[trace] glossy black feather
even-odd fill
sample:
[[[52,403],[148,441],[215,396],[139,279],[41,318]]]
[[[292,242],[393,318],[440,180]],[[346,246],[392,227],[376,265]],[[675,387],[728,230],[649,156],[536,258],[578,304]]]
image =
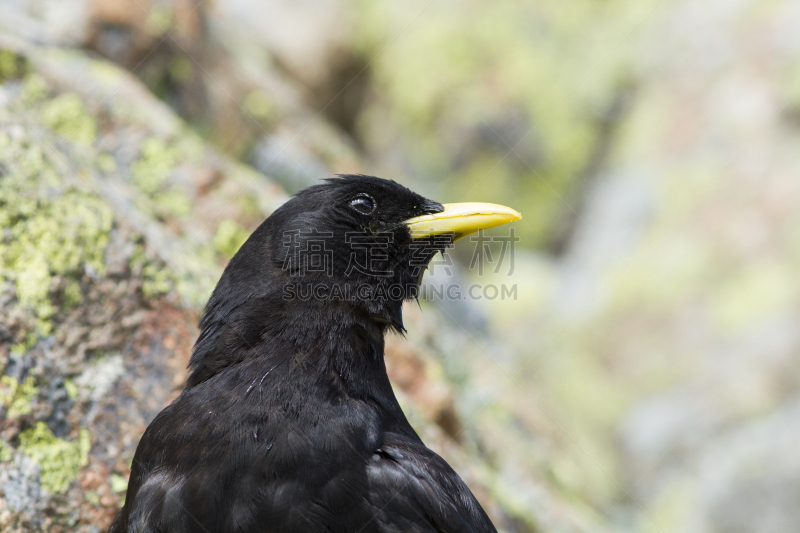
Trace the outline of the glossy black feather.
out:
[[[191,374],[185,391],[150,424],[137,447],[125,503],[109,532],[303,532],[493,532],[494,527],[463,481],[438,455],[426,448],[405,417],[393,393],[384,364],[384,335],[388,330],[403,331],[401,301],[416,296],[421,254],[423,267],[448,242],[413,242],[401,221],[417,215],[441,211],[441,205],[428,200],[395,183],[368,176],[347,176],[307,189],[276,211],[256,230],[228,265],[206,308],[190,365]],[[308,251],[302,244],[314,231],[325,233],[333,264],[328,272],[308,272],[290,260],[296,235],[301,256]],[[350,271],[353,235],[386,251],[364,271]],[[321,299],[295,297],[304,290],[335,285],[346,288],[368,286],[370,294]],[[381,288],[403,286],[403,291],[387,297]],[[348,202],[359,194],[369,195],[371,201]],[[373,199],[377,206],[369,216],[359,212],[369,210]]]

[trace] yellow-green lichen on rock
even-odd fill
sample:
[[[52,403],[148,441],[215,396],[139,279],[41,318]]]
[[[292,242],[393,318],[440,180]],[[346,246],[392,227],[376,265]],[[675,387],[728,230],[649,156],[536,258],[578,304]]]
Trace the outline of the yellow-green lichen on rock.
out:
[[[28,375],[21,384],[13,377],[6,375],[0,376],[0,403],[7,409],[6,414],[6,419],[13,419],[28,414],[32,411],[32,407],[31,403],[38,394],[40,389],[36,386],[36,381],[34,377]]]
[[[142,192],[154,199],[157,215],[167,215],[182,216],[188,214],[191,210],[191,203],[185,192],[176,185],[169,182],[171,176],[175,168],[182,159],[180,151],[174,146],[152,136],[143,142],[141,148],[141,158],[131,165],[131,174],[133,182]]]
[[[147,14],[147,18],[145,22],[145,29],[151,36],[156,37],[160,36],[168,32],[172,29],[174,22],[174,16],[171,7],[167,4],[155,3],[150,9]]]
[[[166,183],[178,161],[178,153],[159,138],[148,138],[141,145],[141,158],[131,166],[131,172],[134,183],[141,191],[147,194],[154,194]]]
[[[0,439],[0,462],[5,462],[10,461],[13,457],[14,453],[14,449],[4,441]]]
[[[81,468],[88,464],[88,455],[91,445],[89,432],[85,429],[80,430],[78,438],[73,441],[57,438],[44,421],[38,421],[34,427],[20,433],[18,450],[33,459],[40,467],[40,479],[42,487],[52,493],[63,493],[68,489],[70,484],[79,476]]]
[[[89,145],[93,143],[97,133],[97,125],[94,117],[90,114],[80,96],[72,92],[67,92],[48,101],[41,107],[41,120],[60,135],[78,144]]]
[[[50,296],[54,276],[79,277],[88,271],[94,276],[104,271],[104,255],[113,221],[113,212],[104,201],[89,193],[65,185],[55,173],[47,157],[20,129],[11,134],[7,131],[0,131],[0,156],[5,174],[0,182],[0,226],[5,229],[0,245],[0,281],[13,280],[17,298],[21,306],[33,312],[41,334],[50,333],[49,319],[55,311]],[[73,303],[80,299],[80,288],[72,284],[67,299]]]
[[[24,57],[12,51],[8,50],[0,49],[0,83],[8,80],[22,77],[27,71],[28,67],[27,62]]]
[[[260,90],[253,90],[246,94],[242,103],[244,110],[257,119],[267,122],[273,121],[279,116],[279,111],[274,101],[267,92]]]
[[[150,298],[169,293],[175,286],[175,274],[169,267],[158,264],[151,260],[145,247],[141,244],[137,244],[134,248],[130,260],[130,264],[131,270],[142,278],[142,291],[145,296]]]
[[[33,106],[46,98],[49,90],[46,80],[40,75],[34,72],[32,72],[24,78],[21,97],[21,103],[27,106]]]

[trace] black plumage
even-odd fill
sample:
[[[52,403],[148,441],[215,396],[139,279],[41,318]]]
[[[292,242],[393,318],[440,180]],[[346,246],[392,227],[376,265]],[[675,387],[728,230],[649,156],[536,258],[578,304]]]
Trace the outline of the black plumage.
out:
[[[344,176],[304,190],[273,213],[248,239],[228,265],[207,305],[189,366],[191,373],[184,392],[155,418],[141,438],[134,459],[125,503],[109,532],[298,532],[484,532],[496,530],[466,485],[442,458],[426,447],[408,422],[393,393],[384,365],[384,334],[389,330],[403,331],[401,302],[416,297],[420,275],[431,258],[453,240],[446,237],[412,239],[405,221],[412,217],[441,212],[443,207],[391,181],[365,176]]]

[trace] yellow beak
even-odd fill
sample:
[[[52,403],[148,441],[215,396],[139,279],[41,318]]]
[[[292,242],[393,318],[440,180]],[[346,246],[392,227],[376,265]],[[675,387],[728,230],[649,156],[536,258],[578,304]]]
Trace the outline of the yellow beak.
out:
[[[444,211],[435,214],[419,216],[406,220],[405,224],[409,227],[412,238],[422,238],[440,234],[453,233],[455,240],[483,229],[487,229],[520,219],[522,215],[516,210],[501,205],[486,203],[469,203],[443,204]]]

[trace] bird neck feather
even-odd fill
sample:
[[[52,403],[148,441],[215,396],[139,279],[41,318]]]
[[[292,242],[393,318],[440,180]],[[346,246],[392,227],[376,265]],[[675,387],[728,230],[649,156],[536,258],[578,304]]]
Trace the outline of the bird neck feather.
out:
[[[236,308],[214,306],[213,296],[200,323],[201,333],[196,343],[189,365],[191,373],[187,386],[194,386],[237,364],[257,358],[273,364],[285,361],[306,366],[309,372],[322,373],[335,372],[342,375],[362,376],[366,380],[378,378],[388,386],[383,359],[384,336],[387,330],[402,331],[401,304],[397,301],[397,309],[369,308],[342,301],[288,300],[272,295],[244,299]]]

